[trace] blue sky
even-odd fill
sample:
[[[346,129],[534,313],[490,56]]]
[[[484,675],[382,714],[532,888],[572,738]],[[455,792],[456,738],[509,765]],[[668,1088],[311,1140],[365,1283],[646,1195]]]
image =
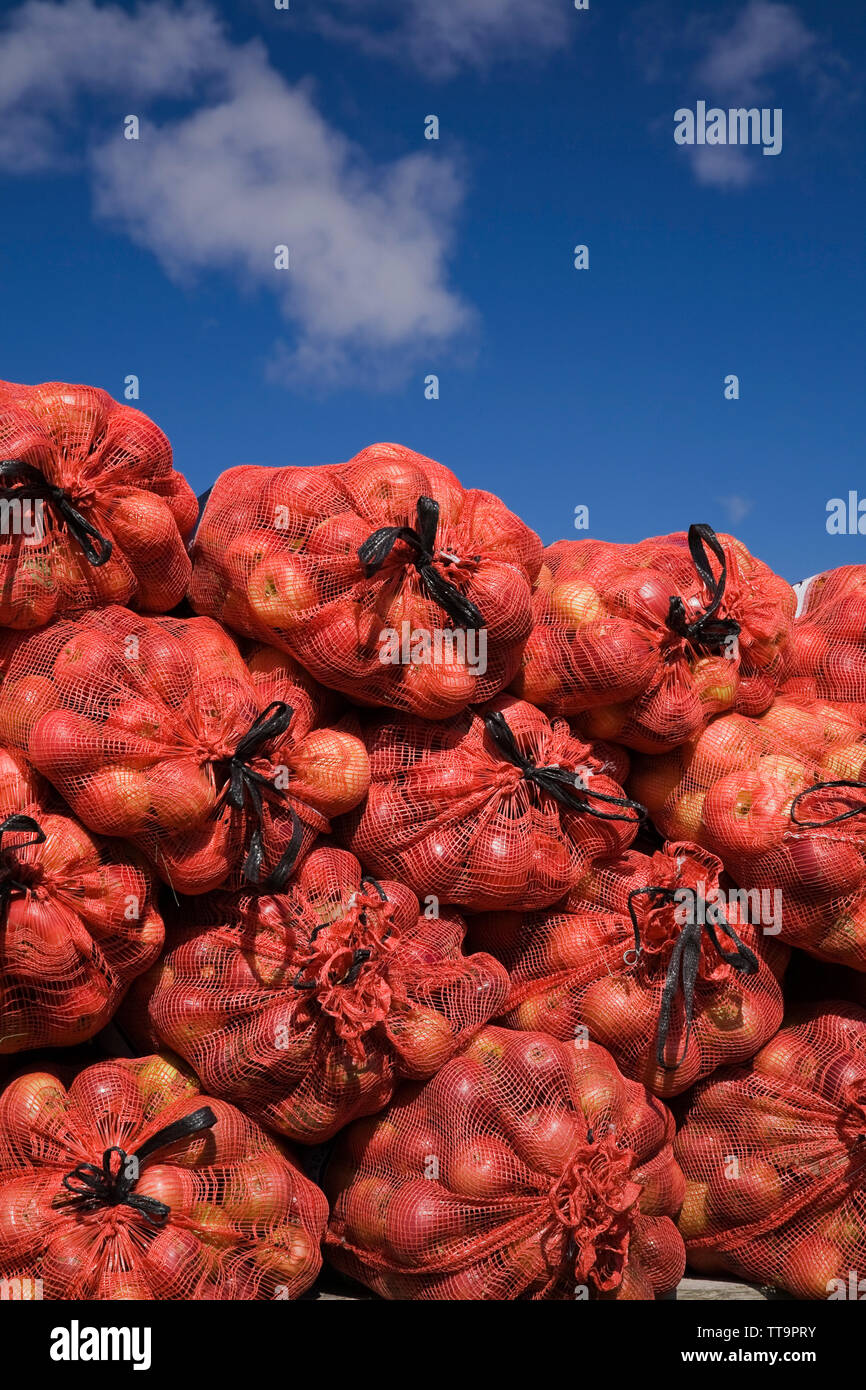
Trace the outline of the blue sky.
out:
[[[496,491],[548,541],[573,534],[574,506],[590,506],[590,535],[627,541],[704,521],[737,534],[789,580],[866,557],[863,537],[827,535],[826,501],[866,487],[863,459],[864,13],[848,0],[828,0],[820,7],[771,3],[615,4],[592,0],[586,12],[560,0],[293,0],[287,13],[262,0],[191,6],[27,2],[0,15],[0,176],[3,182],[1,374],[15,380],[85,380],[120,396],[127,373],[140,376],[142,406],[171,436],[177,465],[200,492],[230,465],[337,462],[376,440],[396,440],[447,463],[466,484]],[[698,102],[783,109],[783,152],[677,147],[673,111]],[[141,140],[123,140],[123,116],[140,115]],[[290,270],[273,269],[273,246],[290,245]],[[590,270],[574,270],[572,247],[589,245]],[[724,400],[724,377],[738,374],[741,399]],[[424,118],[439,116],[440,140],[424,140]],[[440,399],[424,399],[426,374],[439,376]]]

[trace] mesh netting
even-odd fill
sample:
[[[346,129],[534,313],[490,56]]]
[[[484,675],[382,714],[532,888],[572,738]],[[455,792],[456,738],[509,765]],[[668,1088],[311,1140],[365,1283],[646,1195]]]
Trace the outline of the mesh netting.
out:
[[[5,679],[0,694],[0,737],[18,749],[49,779],[87,826],[101,834],[129,837],[144,850],[162,877],[179,892],[202,893],[223,883],[282,881],[329,823],[328,817],[355,806],[366,790],[369,774],[366,752],[358,738],[341,728],[321,727],[333,700],[287,655],[256,647],[245,662],[234,642],[210,619],[145,618],[115,606],[34,633],[6,638],[1,654]]]
[[[575,886],[595,857],[623,850],[634,838],[642,809],[625,800],[621,786],[600,769],[608,763],[609,751],[595,749],[574,735],[564,719],[551,720],[531,705],[503,694],[480,712],[466,711],[446,723],[430,723],[400,714],[365,718],[362,733],[370,756],[371,784],[366,802],[335,824],[335,832],[372,872],[402,879],[443,900],[478,910],[500,907],[531,908],[552,904]]]
[[[792,587],[753,557],[738,540],[700,525],[689,532],[627,545],[592,540],[559,541],[547,548],[533,595],[534,629],[524,649],[522,670],[511,686],[516,693],[551,712],[577,718],[577,727],[590,736],[613,739],[645,753],[668,751],[699,731],[711,716],[731,707],[753,714],[768,708],[784,670],[796,601]]]
[[[0,1096],[0,1278],[42,1279],[44,1298],[69,1300],[156,1299],[257,1299],[298,1297],[315,1280],[321,1264],[320,1245],[328,1211],[324,1195],[302,1174],[282,1144],[227,1103],[201,1095],[195,1078],[175,1059],[160,1055],[98,1064],[81,1071],[67,1088],[58,1072],[32,1072],[10,1082]]]
[[[350,1120],[383,1108],[399,1079],[429,1077],[502,1008],[509,986],[504,968],[487,955],[463,956],[464,922],[447,908],[437,916],[424,916],[416,896],[401,883],[366,879],[354,855],[325,845],[312,851],[284,896],[215,895],[177,913],[181,926],[172,935],[172,948],[134,996],[125,1015],[134,1036],[141,1036],[141,1007],[147,1002],[154,1032],[193,1065],[208,1091],[234,1101],[269,1127],[308,1145],[329,1139]]]
[[[0,533],[0,626],[29,629],[47,624],[52,618],[114,603],[130,604],[145,611],[167,612],[183,598],[192,572],[185,544],[198,516],[198,503],[186,481],[173,469],[171,445],[160,429],[142,412],[114,401],[104,390],[55,382],[31,387],[0,381],[0,501],[9,520]]]
[[[614,1298],[651,1299],[676,1287],[686,1262],[682,1242],[672,1221],[682,1199],[683,1179],[672,1155],[673,1120],[663,1104],[638,1084],[623,1078],[609,1054],[594,1044],[568,1046],[537,1033],[519,1033],[490,1026],[428,1083],[402,1089],[384,1114],[352,1125],[340,1140],[323,1179],[333,1207],[325,1250],[335,1266],[389,1299],[458,1300]]]
[[[591,760],[598,763],[598,771],[606,775],[621,786],[625,786],[631,767],[631,756],[628,750],[622,746],[602,740],[593,739],[589,741]]]
[[[503,1021],[515,1029],[543,1031],[566,1042],[587,1034],[608,1049],[624,1072],[663,1097],[678,1094],[719,1066],[748,1059],[778,1029],[784,1012],[779,980],[790,952],[743,921],[720,887],[721,862],[695,845],[669,844],[650,856],[633,850],[593,867],[566,901],[550,910],[528,914],[509,912],[482,914],[471,920],[471,943],[500,959],[511,974],[512,987]]]
[[[810,696],[845,702],[866,703],[866,565],[848,565],[818,576],[808,585],[802,610],[794,625],[789,677],[785,688]]]
[[[675,1143],[676,1154],[688,1181],[679,1223],[693,1267],[708,1272],[730,1271],[747,1280],[781,1287],[801,1299],[862,1298],[866,1250],[866,1011],[853,1005],[831,1003],[813,1007],[795,1023],[782,1029],[758,1054],[750,1066],[723,1071],[698,1087]]]
[[[90,1038],[107,1023],[129,982],[148,967],[163,946],[163,922],[153,902],[151,874],[131,848],[94,836],[61,809],[46,782],[29,768],[20,754],[0,749],[0,1054],[35,1048],[70,1046]]]
[[[220,619],[237,631],[293,653],[318,680],[366,705],[385,705],[433,719],[442,719],[505,688],[519,666],[521,645],[532,627],[530,589],[541,562],[541,541],[491,493],[464,489],[448,468],[398,445],[380,443],[364,450],[346,464],[321,467],[270,469],[246,466],[224,472],[213,488],[195,540],[191,600],[197,611]]]
[[[630,792],[647,806],[654,822],[668,837],[694,840],[720,856],[733,879],[753,897],[756,910],[781,920],[780,938],[821,958],[866,970],[866,833],[863,768],[866,757],[866,713],[862,708],[782,694],[766,714],[752,719],[735,713],[718,717],[695,739],[676,752],[654,758],[636,757],[628,784]]]

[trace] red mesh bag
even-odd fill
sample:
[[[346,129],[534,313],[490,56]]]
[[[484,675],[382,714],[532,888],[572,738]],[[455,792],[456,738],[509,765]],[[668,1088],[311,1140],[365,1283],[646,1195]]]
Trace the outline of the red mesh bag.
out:
[[[740,923],[720,883],[721,861],[695,845],[679,843],[650,855],[631,850],[594,866],[567,900],[551,909],[528,914],[504,911],[477,916],[472,923],[472,944],[490,952],[510,970],[511,990],[503,1020],[511,1028],[546,1032],[565,1042],[586,1035],[607,1048],[626,1075],[642,1081],[658,1096],[676,1095],[721,1065],[746,1060],[779,1029],[784,1009],[779,980],[790,952],[749,924]]]
[[[684,1248],[672,1220],[682,1200],[683,1178],[672,1156],[673,1120],[663,1104],[638,1084],[623,1078],[609,1054],[594,1044],[568,1046],[544,1036],[489,1027],[431,1081],[401,1090],[384,1115],[356,1123],[341,1138],[323,1179],[333,1207],[325,1250],[335,1267],[390,1299],[452,1300],[571,1299],[579,1298],[652,1299],[675,1288],[684,1271]]]
[[[789,675],[785,688],[809,696],[854,703],[866,703],[866,565],[848,565],[815,577],[807,588],[802,610],[794,625]]]
[[[698,732],[714,714],[733,707],[754,714],[767,708],[784,673],[796,601],[793,589],[730,536],[717,536],[706,524],[697,524],[687,532],[628,545],[589,540],[556,542],[547,548],[533,597],[534,629],[524,650],[522,670],[511,687],[517,694],[555,714],[573,717],[585,735],[616,740],[646,753],[668,751]]]
[[[591,760],[598,763],[598,771],[624,787],[630,772],[631,764],[631,757],[627,749],[619,745],[609,743],[602,740],[591,740],[589,743]]]
[[[229,1104],[200,1095],[198,1082],[175,1058],[158,1055],[96,1064],[78,1073],[67,1088],[57,1071],[30,1072],[10,1082],[0,1096],[0,1278],[41,1279],[44,1298],[63,1300],[245,1300],[299,1297],[314,1281],[321,1266],[320,1245],[328,1211],[325,1197],[300,1171],[284,1146]]]
[[[322,727],[331,699],[289,656],[258,647],[245,662],[233,641],[210,619],[145,618],[115,606],[7,641],[0,704],[0,733],[50,779],[85,825],[100,833],[131,838],[147,854],[162,877],[180,893],[203,893],[227,881],[282,884],[319,834],[329,828],[328,816],[351,808],[365,793],[369,776],[366,753],[358,737],[339,729]]]
[[[290,652],[322,683],[365,705],[384,705],[434,719],[444,718],[503,689],[518,670],[521,647],[532,625],[530,590],[541,563],[542,542],[491,493],[465,489],[447,468],[399,445],[371,445],[343,466],[271,469],[247,466],[226,471],[214,485],[195,540],[190,598],[197,611],[220,619],[241,633]]]
[[[0,625],[21,629],[41,627],[53,618],[113,603],[129,604],[146,611],[170,611],[184,596],[192,570],[185,543],[198,517],[198,502],[184,478],[173,469],[170,442],[144,413],[114,401],[104,390],[55,382],[31,387],[0,381],[0,500],[14,521],[0,533]]]
[[[577,884],[594,858],[624,849],[634,837],[643,809],[624,798],[621,787],[601,770],[607,756],[575,736],[564,719],[551,720],[531,705],[503,694],[481,712],[466,711],[447,723],[429,723],[401,714],[366,718],[362,732],[370,756],[371,784],[366,802],[336,824],[335,832],[372,872],[423,885],[428,894],[476,910],[508,906],[529,909],[552,904]]]
[[[195,904],[192,923],[185,909],[165,960],[150,975],[149,1017],[156,1034],[192,1064],[209,1092],[234,1101],[267,1126],[310,1145],[330,1138],[350,1120],[383,1108],[399,1079],[429,1077],[502,1007],[509,987],[505,970],[488,955],[463,956],[464,922],[447,908],[438,918],[423,915],[416,895],[400,883],[370,880],[350,853],[324,845],[310,854],[284,896],[214,895]]]
[[[676,1141],[675,1151],[686,1177],[686,1193],[679,1221],[692,1267],[712,1273],[730,1271],[743,1279],[785,1289],[799,1299],[863,1299],[866,1258],[866,1011],[855,1005],[830,1003],[815,1007],[775,1036],[755,1057],[751,1066],[727,1069],[697,1088]]]
[[[153,877],[134,851],[124,845],[92,836],[57,803],[44,780],[30,769],[21,755],[0,749],[0,1054],[35,1048],[71,1046],[90,1038],[107,1023],[130,981],[149,967],[163,945],[163,922],[153,902]]]
[[[716,718],[701,735],[676,752],[656,758],[636,757],[629,783],[630,793],[641,798],[659,829],[670,838],[690,838],[719,855],[735,882],[754,898],[752,920],[764,920],[770,912],[781,939],[816,956],[866,971],[866,825],[863,768],[866,758],[866,720],[859,708],[782,694],[765,714],[753,719],[734,713]]]

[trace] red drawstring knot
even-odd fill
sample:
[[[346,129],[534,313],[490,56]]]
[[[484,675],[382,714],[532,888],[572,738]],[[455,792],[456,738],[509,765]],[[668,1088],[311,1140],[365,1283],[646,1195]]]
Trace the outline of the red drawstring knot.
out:
[[[620,1285],[627,1262],[631,1230],[642,1188],[631,1178],[635,1156],[632,1151],[618,1147],[611,1135],[596,1139],[589,1131],[586,1142],[575,1150],[564,1170],[549,1190],[549,1202],[555,1218],[567,1231],[574,1248],[576,1281],[580,1286],[591,1282],[599,1292],[608,1292]]]
[[[362,888],[352,895],[351,903],[343,916],[312,934],[307,952],[297,958],[298,970],[294,986],[315,998],[318,1009],[332,1019],[336,1035],[346,1043],[353,1060],[364,1061],[363,1036],[388,1016],[394,1003],[403,1001],[389,977],[390,957],[400,937],[393,924],[394,905],[376,891]]]
[[[698,855],[692,847],[668,844],[663,852],[655,852],[652,857],[652,867],[646,875],[656,890],[648,890],[632,899],[640,916],[640,954],[649,966],[657,971],[666,967],[683,929],[690,919],[690,915],[704,912],[709,916],[713,911],[723,864],[709,852]],[[705,949],[701,951],[698,974],[701,979],[710,979],[724,969],[724,962],[713,952]]]

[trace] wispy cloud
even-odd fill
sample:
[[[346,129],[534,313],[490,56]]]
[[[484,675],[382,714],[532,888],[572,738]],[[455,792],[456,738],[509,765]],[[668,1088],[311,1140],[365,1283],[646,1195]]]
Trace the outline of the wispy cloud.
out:
[[[30,0],[10,16],[0,47],[0,165],[14,172],[69,163],[71,129],[93,184],[96,212],[156,256],[169,275],[179,279],[217,270],[273,295],[296,340],[273,350],[271,374],[329,383],[404,368],[460,336],[472,324],[472,311],[449,286],[446,263],[463,189],[456,164],[430,151],[379,164],[323,118],[305,84],[291,85],[273,68],[261,43],[233,44],[210,7],[145,2],[133,13],[83,0],[52,3]],[[110,108],[112,131],[83,122],[82,101],[102,97]],[[186,114],[167,119],[147,118],[158,98],[182,102]],[[125,114],[142,115],[141,139],[124,140],[120,123]],[[275,270],[274,248],[289,246],[290,270]]]
[[[632,15],[623,39],[648,82],[663,83],[676,94],[674,106],[693,107],[698,99],[726,108],[759,105],[772,107],[780,105],[777,95],[781,85],[796,80],[814,103],[835,91],[846,64],[823,37],[809,27],[793,6],[773,0],[750,0],[737,11],[692,11],[682,23],[665,0],[651,0]],[[730,190],[746,188],[766,172],[766,162],[757,157],[759,152],[735,145],[694,145],[679,146],[678,153],[688,161],[699,184]],[[663,122],[666,132],[673,126]]]
[[[11,172],[69,164],[69,126],[78,119],[82,97],[112,98],[125,93],[138,102],[192,95],[193,89],[200,90],[203,79],[226,70],[227,44],[215,12],[195,3],[176,7],[160,2],[141,5],[134,14],[115,6],[98,7],[90,0],[30,1],[6,13],[4,29],[0,30],[0,166]]]
[[[576,11],[564,0],[321,0],[315,8],[314,23],[321,33],[375,56],[410,61],[430,77],[447,79],[463,68],[485,69],[501,59],[541,57],[565,45],[573,31]]]
[[[741,189],[752,183],[755,176],[751,159],[743,148],[727,144],[727,146],[712,146],[690,147],[688,151],[697,183],[720,188]]]
[[[715,500],[726,509],[731,522],[735,526],[739,525],[748,514],[753,510],[754,500],[735,494],[719,497]]]
[[[710,93],[747,103],[762,98],[769,90],[768,80],[781,71],[802,69],[803,62],[817,47],[818,40],[791,6],[766,0],[751,0],[729,29],[715,36],[695,71],[695,77]]]

